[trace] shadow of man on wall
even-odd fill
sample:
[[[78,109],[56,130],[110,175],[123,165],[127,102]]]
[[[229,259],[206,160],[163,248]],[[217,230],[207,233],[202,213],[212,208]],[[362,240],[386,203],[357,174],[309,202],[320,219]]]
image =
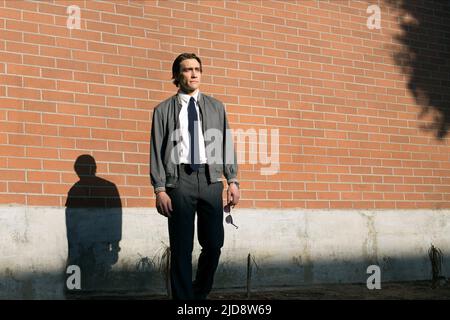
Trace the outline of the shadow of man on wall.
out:
[[[94,158],[89,155],[81,155],[75,160],[74,169],[80,180],[69,189],[66,204],[66,225],[68,245],[68,253],[67,266],[74,265],[79,267],[81,288],[75,292],[66,287],[66,293],[101,291],[108,287],[112,267],[118,260],[120,249],[119,245],[122,235],[122,204],[116,184],[96,176],[97,165]]]

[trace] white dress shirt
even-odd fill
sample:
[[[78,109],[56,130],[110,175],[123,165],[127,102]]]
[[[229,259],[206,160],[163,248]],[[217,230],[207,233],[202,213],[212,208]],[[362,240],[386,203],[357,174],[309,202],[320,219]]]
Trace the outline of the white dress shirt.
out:
[[[195,101],[195,105],[197,113],[198,119],[197,123],[198,127],[199,141],[199,145],[200,163],[207,163],[204,139],[200,114],[198,103],[198,98],[199,90],[197,90],[193,96],[180,92],[178,92],[178,97],[180,102],[182,106],[181,110],[179,114],[179,118],[181,138],[181,146],[179,150],[179,157],[180,163],[190,164],[190,136],[188,126],[188,105],[191,97],[194,97]]]

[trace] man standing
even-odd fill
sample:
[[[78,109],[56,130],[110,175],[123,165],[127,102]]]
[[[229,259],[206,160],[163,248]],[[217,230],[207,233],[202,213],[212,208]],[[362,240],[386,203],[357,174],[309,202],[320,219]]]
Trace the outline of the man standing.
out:
[[[221,102],[199,91],[202,72],[201,59],[192,53],[183,53],[174,60],[172,68],[173,82],[178,88],[177,94],[162,102],[154,110],[152,124],[150,154],[150,171],[151,181],[156,193],[156,206],[159,213],[167,217],[171,252],[171,285],[173,298],[177,300],[205,299],[211,290],[224,239],[222,194],[223,190],[222,175],[226,178],[228,186],[227,195],[227,204],[233,206],[238,204],[240,195],[237,177],[237,163],[225,110]],[[198,241],[202,247],[195,279],[192,283],[192,257],[195,213],[197,213],[197,225]]]

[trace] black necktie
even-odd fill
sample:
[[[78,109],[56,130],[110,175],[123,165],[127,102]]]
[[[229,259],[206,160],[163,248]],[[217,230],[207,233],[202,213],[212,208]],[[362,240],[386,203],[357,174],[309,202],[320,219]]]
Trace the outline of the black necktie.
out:
[[[199,146],[199,136],[198,127],[197,120],[198,122],[198,117],[195,105],[195,100],[192,96],[189,101],[188,110],[188,129],[190,137],[190,157],[191,169],[194,171],[198,171],[200,161]]]

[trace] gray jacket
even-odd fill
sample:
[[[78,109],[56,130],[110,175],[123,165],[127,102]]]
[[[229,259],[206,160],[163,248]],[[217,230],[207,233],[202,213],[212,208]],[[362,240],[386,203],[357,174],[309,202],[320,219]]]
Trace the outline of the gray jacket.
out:
[[[176,152],[177,145],[180,143],[179,125],[179,116],[182,106],[177,94],[158,104],[154,110],[152,123],[150,147],[150,172],[151,182],[156,192],[163,191],[167,188],[176,188],[179,174],[179,165],[178,152]],[[222,103],[216,99],[205,94],[199,93],[198,99],[203,135],[206,131],[211,132],[222,133],[209,141],[205,135],[205,151],[208,147],[211,143],[215,143],[209,147],[214,147],[219,154],[215,154],[214,160],[207,156],[208,167],[210,180],[213,183],[223,181],[222,175],[226,177],[227,183],[236,182],[238,169],[236,155],[224,107]],[[216,161],[219,157],[220,161]]]

